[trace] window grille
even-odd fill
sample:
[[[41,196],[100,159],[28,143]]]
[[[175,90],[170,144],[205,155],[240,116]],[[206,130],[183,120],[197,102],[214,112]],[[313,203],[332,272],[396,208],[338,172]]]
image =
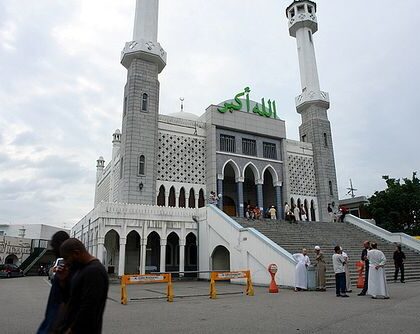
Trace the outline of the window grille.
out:
[[[220,137],[220,150],[226,152],[235,153],[236,150],[235,145],[235,137],[233,136],[225,135],[221,134]]]
[[[243,138],[242,141],[242,152],[244,155],[257,156],[256,140],[247,139]]]

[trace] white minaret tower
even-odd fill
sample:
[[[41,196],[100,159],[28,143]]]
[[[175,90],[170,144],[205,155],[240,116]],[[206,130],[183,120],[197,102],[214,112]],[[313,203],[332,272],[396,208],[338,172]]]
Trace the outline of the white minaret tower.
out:
[[[318,74],[316,61],[313,35],[318,31],[318,24],[316,14],[317,10],[317,6],[315,2],[307,0],[295,0],[286,10],[286,14],[289,21],[289,32],[291,36],[296,38],[297,44],[302,92],[296,99],[296,104],[297,112],[302,116],[302,123],[299,129],[301,141],[312,143],[314,155],[314,164],[317,186],[318,209],[320,217],[315,217],[319,220],[324,221],[329,221],[328,211],[327,213],[328,202],[338,206],[338,197],[337,182],[331,128],[327,114],[330,104],[328,93],[321,91]]]
[[[126,43],[122,52],[121,63],[128,70],[127,77],[127,83],[125,87],[120,155],[121,157],[117,169],[119,170],[118,177],[114,184],[115,190],[119,195],[115,199],[120,202],[152,205],[156,204],[156,183],[157,165],[156,160],[158,137],[159,87],[158,75],[166,65],[166,53],[157,41],[158,31],[158,14],[159,0],[137,0],[136,4],[133,40]]]

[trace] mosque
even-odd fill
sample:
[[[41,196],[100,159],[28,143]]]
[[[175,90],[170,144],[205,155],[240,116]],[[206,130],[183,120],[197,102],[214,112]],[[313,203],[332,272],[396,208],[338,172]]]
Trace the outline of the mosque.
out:
[[[209,107],[199,116],[183,111],[168,115],[159,114],[159,86],[158,75],[165,69],[167,54],[157,39],[158,23],[158,0],[137,0],[133,39],[125,44],[121,57],[121,63],[127,70],[127,82],[124,88],[122,119],[122,130],[116,130],[112,137],[112,158],[107,164],[101,156],[97,161],[94,209],[72,228],[72,235],[82,240],[92,254],[98,257],[112,274],[143,273],[154,271],[187,271],[250,268],[254,273],[254,281],[266,281],[266,266],[276,261],[292,271],[279,278],[281,285],[292,285],[294,260],[285,250],[251,229],[243,229],[232,217],[243,217],[248,203],[265,211],[272,206],[276,207],[278,215],[282,218],[284,203],[305,207],[309,221],[328,221],[327,203],[338,203],[338,195],[331,126],[328,119],[329,95],[320,88],[315,55],[313,34],[318,30],[316,2],[306,0],[296,0],[286,8],[290,36],[296,38],[302,90],[295,99],[297,112],[301,115],[300,141],[286,139],[285,120],[278,118],[275,100],[271,97],[254,100],[251,86],[227,95],[232,98],[222,102],[209,103]],[[220,198],[217,207],[207,204],[210,191],[216,191]]]

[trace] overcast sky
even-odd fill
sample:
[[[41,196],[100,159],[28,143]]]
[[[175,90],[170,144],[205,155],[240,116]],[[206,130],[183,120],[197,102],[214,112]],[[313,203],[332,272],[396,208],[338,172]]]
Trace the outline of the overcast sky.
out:
[[[132,40],[135,0],[0,0],[0,223],[44,223],[69,227],[93,208],[96,158],[101,154],[110,161],[112,132],[121,126],[122,102],[126,71],[119,63],[120,53],[125,42]],[[370,195],[386,186],[380,176],[405,177],[418,169],[420,159],[418,147],[420,74],[418,25],[420,14],[419,1],[363,0],[344,1],[318,0],[319,30],[314,36],[321,88],[330,93],[331,105],[329,116],[332,126],[340,198],[345,198],[351,177],[358,195]],[[246,86],[250,86],[254,100],[264,97],[277,100],[277,115],[286,120],[288,138],[297,140],[300,117],[295,111],[294,98],[300,91],[299,71],[295,39],[289,37],[285,9],[292,1],[274,0],[160,0],[159,41],[168,53],[168,64],[161,75],[160,112],[166,114],[179,111],[179,97],[184,96],[186,111],[200,115],[208,105],[229,99]]]

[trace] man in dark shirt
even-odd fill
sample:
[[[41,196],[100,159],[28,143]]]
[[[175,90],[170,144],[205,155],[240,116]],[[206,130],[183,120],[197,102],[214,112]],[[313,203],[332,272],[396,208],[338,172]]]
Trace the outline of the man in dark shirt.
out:
[[[404,278],[404,260],[407,258],[402,250],[400,245],[398,245],[396,250],[394,253],[393,258],[395,267],[394,280],[396,283],[398,275],[400,269],[401,271],[401,283],[405,283]]]
[[[367,254],[370,249],[370,241],[365,241],[364,244],[364,248],[361,255],[361,260],[365,262],[365,275],[364,286],[362,290],[358,295],[359,296],[365,296],[367,292],[368,288],[369,268],[369,261],[367,258]]]
[[[70,286],[70,295],[67,308],[64,319],[64,333],[68,334],[79,333],[87,333],[92,334],[101,333],[103,317],[107,296],[109,283],[108,276],[104,267],[96,258],[89,254],[82,243],[77,239],[71,238],[64,242],[61,247],[60,251],[67,265],[71,267],[74,273],[71,279]]]
[[[39,328],[36,334],[44,334],[53,332],[58,325],[59,327],[60,317],[60,310],[63,306],[66,301],[66,294],[64,289],[60,285],[60,273],[58,272],[52,279],[51,283],[51,287],[44,319]],[[60,256],[60,248],[63,243],[68,239],[69,239],[69,235],[64,231],[57,231],[52,237],[50,244],[55,255],[58,259]]]

